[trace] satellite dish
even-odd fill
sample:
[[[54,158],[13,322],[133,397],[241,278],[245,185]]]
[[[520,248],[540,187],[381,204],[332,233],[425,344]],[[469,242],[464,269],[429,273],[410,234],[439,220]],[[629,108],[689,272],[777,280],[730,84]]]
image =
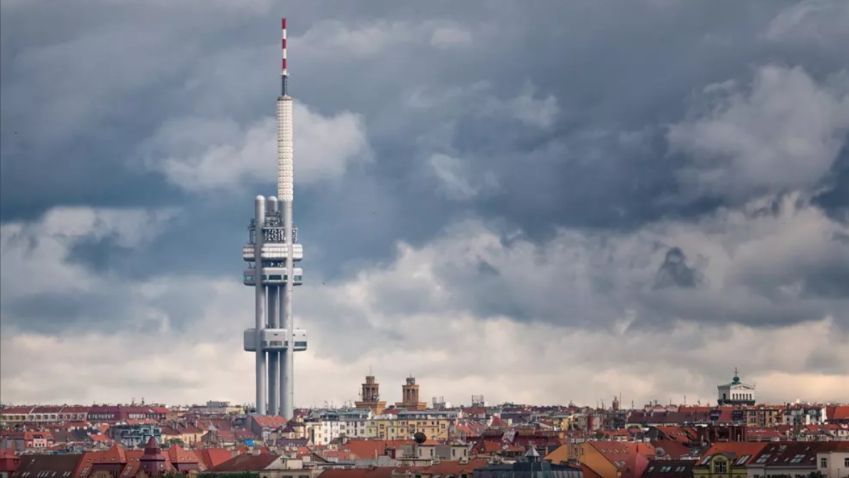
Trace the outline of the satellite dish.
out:
[[[413,436],[414,439],[417,444],[421,444],[425,442],[427,438],[425,434],[422,432],[416,432]]]

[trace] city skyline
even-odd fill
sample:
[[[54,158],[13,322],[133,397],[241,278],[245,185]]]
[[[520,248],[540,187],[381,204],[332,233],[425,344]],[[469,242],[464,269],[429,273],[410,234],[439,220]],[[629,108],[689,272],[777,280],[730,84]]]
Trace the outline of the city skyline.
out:
[[[242,3],[113,4],[95,1],[42,6],[37,2],[5,2],[0,6],[2,70],[0,249],[0,401],[7,403],[121,403],[133,397],[171,404],[219,399],[245,404],[254,399],[255,357],[243,351],[242,330],[253,323],[254,298],[242,284],[245,218],[253,216],[252,198],[275,192],[277,145],[273,97],[279,89],[280,19],[288,16],[291,81],[297,88],[294,116],[299,242],[309,245],[309,259],[294,309],[295,327],[309,328],[310,348],[297,354],[295,407],[354,401],[364,374],[373,368],[391,404],[406,376],[416,376],[425,402],[438,395],[459,404],[480,393],[493,403],[594,403],[621,395],[624,403],[716,401],[716,386],[729,382],[735,369],[757,389],[759,403],[849,401],[849,95],[849,69],[842,46],[849,43],[846,2],[713,2],[709,5],[668,1],[621,2],[432,4],[305,5],[256,0]]]

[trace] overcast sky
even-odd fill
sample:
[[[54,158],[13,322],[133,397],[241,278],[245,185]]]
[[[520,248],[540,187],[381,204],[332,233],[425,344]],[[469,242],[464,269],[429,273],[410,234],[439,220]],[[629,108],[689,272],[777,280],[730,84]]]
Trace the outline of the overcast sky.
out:
[[[493,401],[595,404],[621,394],[624,403],[715,401],[716,385],[729,382],[735,366],[766,402],[849,399],[849,1],[508,1],[442,2],[100,1],[60,2],[5,0],[0,7],[2,67],[2,191],[2,317],[0,401],[7,402],[129,402],[131,398],[175,404],[219,399],[252,402],[255,356],[241,350],[242,329],[253,325],[253,291],[241,284],[241,253],[256,194],[273,194],[276,162],[274,111],[279,85],[279,16],[289,17],[290,90],[295,98],[296,221],[305,250],[305,283],[295,295],[296,325],[310,330],[310,350],[296,355],[296,406],[354,401],[365,373],[372,368],[389,402],[400,400],[400,383],[408,373],[417,376],[424,400],[437,396],[467,404],[474,393]]]

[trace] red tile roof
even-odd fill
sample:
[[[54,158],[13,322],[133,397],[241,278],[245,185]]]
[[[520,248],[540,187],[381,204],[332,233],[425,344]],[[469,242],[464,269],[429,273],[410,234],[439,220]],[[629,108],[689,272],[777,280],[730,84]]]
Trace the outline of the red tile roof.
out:
[[[127,463],[127,455],[124,449],[118,445],[114,445],[110,449],[102,451],[90,451],[83,454],[73,476],[78,477],[87,477],[95,465],[122,465]],[[138,453],[140,457],[142,452],[139,449]]]
[[[661,455],[659,449],[662,449],[665,453],[665,457],[673,459],[678,459],[683,456],[689,454],[690,450],[689,448],[678,441],[672,440],[656,440],[651,442],[655,449],[655,456]]]
[[[656,450],[651,444],[647,443],[604,441],[588,442],[592,446],[620,471],[622,478],[635,478],[640,476],[648,465],[648,457],[656,455]]]
[[[211,472],[247,472],[264,470],[276,460],[280,457],[277,455],[264,453],[256,455],[248,454],[239,455],[210,469]]]
[[[462,463],[458,461],[445,461],[429,466],[421,468],[423,474],[441,475],[444,476],[449,475],[458,476],[462,474],[467,474],[472,475],[475,469],[486,467],[488,463],[488,459],[472,459],[466,463]]]
[[[749,462],[764,449],[767,444],[765,443],[753,442],[720,442],[715,443],[702,454],[703,458],[715,455],[720,453],[729,454],[736,458],[745,456],[749,456],[747,463]]]
[[[360,459],[372,459],[378,456],[385,455],[386,448],[399,448],[414,443],[410,440],[380,440],[354,439],[347,442],[344,447],[354,455]]]
[[[583,463],[581,463],[581,467],[583,476],[583,478],[603,478],[601,474],[597,473],[597,472],[587,465]]]
[[[279,416],[275,416],[253,415],[252,418],[255,423],[259,426],[263,428],[278,428],[282,427],[286,424],[287,420],[283,417]]]
[[[834,406],[827,407],[827,416],[829,420],[849,420],[849,405],[838,405]]]
[[[757,465],[787,467],[808,467],[816,465],[816,455],[818,452],[831,451],[849,451],[849,442],[841,441],[834,441],[830,442],[784,442],[763,444],[765,445],[754,461],[748,461]]]
[[[82,456],[78,454],[58,455],[37,454],[37,455],[22,455],[14,476],[19,476],[23,473],[27,473],[27,476],[46,478],[61,477],[67,472],[73,472]]]
[[[144,450],[126,450],[126,465],[121,473],[120,478],[126,478],[133,477],[137,475],[140,468],[140,460],[144,454]],[[166,461],[166,471],[172,471],[172,467]]]
[[[195,452],[191,450],[187,450],[175,444],[168,448],[166,452],[168,460],[173,464],[184,464],[199,463],[200,460]]]
[[[206,448],[204,449],[200,449],[196,451],[205,469],[210,469],[231,459],[233,455],[230,451],[222,448]]]

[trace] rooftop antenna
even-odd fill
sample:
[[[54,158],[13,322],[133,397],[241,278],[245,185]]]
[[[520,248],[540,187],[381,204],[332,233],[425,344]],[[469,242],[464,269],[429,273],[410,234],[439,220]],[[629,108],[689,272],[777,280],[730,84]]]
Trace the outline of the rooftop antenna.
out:
[[[287,22],[285,16],[281,20],[282,39],[281,42],[282,55],[281,68],[281,96],[287,96],[288,78],[287,47]]]

